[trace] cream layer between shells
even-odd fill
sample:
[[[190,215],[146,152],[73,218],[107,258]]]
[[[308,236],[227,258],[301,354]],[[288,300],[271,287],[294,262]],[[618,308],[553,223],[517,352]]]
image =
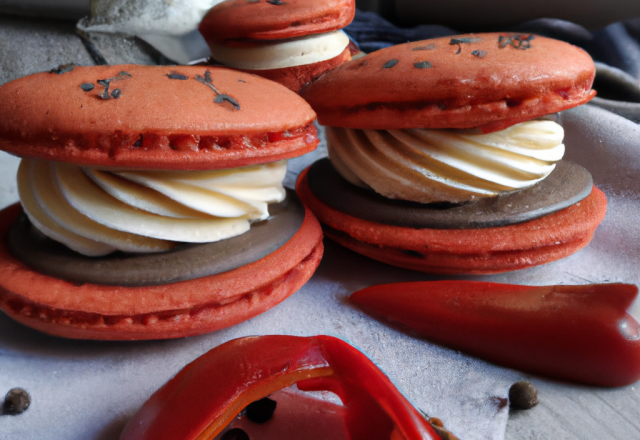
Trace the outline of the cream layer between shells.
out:
[[[213,59],[226,66],[249,70],[266,70],[298,66],[316,63],[331,59],[341,54],[349,44],[349,37],[342,31],[331,32],[290,39],[278,40],[253,41],[251,46],[241,47],[232,46],[221,43],[209,43]]]
[[[327,137],[330,159],[340,174],[352,183],[362,187],[368,187],[388,198],[401,199],[423,203],[441,202],[445,201],[457,203],[490,196],[531,186],[548,176],[564,153],[563,128],[555,122],[543,120],[536,120],[520,123],[503,130],[487,134],[477,134],[469,131],[412,129],[402,130],[362,130],[327,127]]]
[[[223,170],[201,171],[106,171],[32,159],[22,159],[18,173],[18,189],[22,205],[32,224],[45,235],[84,255],[99,256],[118,250],[129,252],[160,252],[170,249],[177,242],[203,243],[217,241],[239,235],[247,231],[251,222],[265,219],[269,216],[267,204],[284,201],[285,193],[282,183],[286,173],[286,161]]]

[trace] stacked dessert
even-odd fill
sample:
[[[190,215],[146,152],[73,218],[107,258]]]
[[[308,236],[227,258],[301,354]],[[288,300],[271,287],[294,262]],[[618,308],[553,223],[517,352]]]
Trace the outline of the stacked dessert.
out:
[[[322,256],[322,235],[316,219],[282,188],[287,160],[316,148],[315,114],[300,97],[278,84],[242,72],[204,67],[157,67],[126,65],[93,67],[69,67],[16,80],[1,87],[0,149],[24,157],[17,177],[23,211],[17,204],[1,212],[0,281],[0,307],[12,318],[45,332],[73,338],[122,339],[156,339],[200,334],[232,325],[259,314],[288,297],[310,278]]]
[[[350,41],[347,35],[340,30],[352,21],[355,13],[355,2],[351,0],[266,0],[230,0],[218,4],[208,12],[198,28],[210,47],[213,61],[222,65],[250,72],[278,82],[295,91],[326,72],[351,59]]]
[[[384,49],[339,67],[303,89],[300,93],[318,113],[319,122],[327,126],[327,140],[331,161],[317,162],[298,180],[299,195],[324,224],[326,235],[357,252],[390,264],[433,273],[497,273],[546,263],[570,255],[588,244],[606,209],[605,195],[592,185],[591,175],[580,166],[560,161],[564,152],[563,130],[553,113],[585,103],[595,95],[591,88],[595,72],[593,62],[587,53],[566,43],[537,36],[495,33],[466,35],[409,43]]]

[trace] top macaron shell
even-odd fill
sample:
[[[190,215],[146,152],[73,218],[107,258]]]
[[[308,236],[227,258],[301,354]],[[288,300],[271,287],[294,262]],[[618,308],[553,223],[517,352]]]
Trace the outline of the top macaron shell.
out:
[[[283,39],[333,31],[343,28],[351,22],[355,14],[355,2],[351,0],[228,0],[215,6],[206,14],[201,23],[199,29],[206,41],[217,41],[239,39],[270,40],[275,39]]]
[[[150,66],[123,65],[65,68],[52,73],[34,74],[0,86],[0,148],[13,154],[85,165],[166,169],[203,169],[226,168],[270,161],[297,156],[315,148],[317,141],[312,123],[316,114],[299,96],[280,85],[253,75],[222,68],[187,66]],[[235,143],[230,147],[224,146],[231,138]]]
[[[576,106],[589,101],[596,93],[590,90],[595,74],[594,63],[588,54],[581,49],[567,43],[531,34],[488,33],[454,36],[403,44],[378,51],[340,66],[304,88],[301,93],[318,114],[318,121],[324,125],[368,129],[439,128],[469,128],[500,124],[509,125]]]

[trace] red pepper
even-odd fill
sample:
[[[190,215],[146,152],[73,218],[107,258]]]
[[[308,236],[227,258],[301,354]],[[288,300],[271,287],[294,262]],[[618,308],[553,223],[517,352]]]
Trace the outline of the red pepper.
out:
[[[622,386],[640,380],[640,325],[626,312],[639,292],[636,286],[621,284],[567,286],[563,285],[538,287],[467,281],[437,281],[389,284],[369,287],[352,294],[350,299],[368,312],[382,316],[410,327],[429,340],[504,366],[559,379],[601,386]]]
[[[130,420],[121,436],[121,440],[196,440],[213,439],[247,405],[296,382],[300,390],[328,390],[337,394],[344,403],[345,425],[351,439],[388,440],[392,437],[407,440],[440,439],[430,425],[400,393],[385,375],[363,354],[342,340],[327,336],[304,337],[282,336],[262,336],[236,339],[217,347],[192,362],[153,395]]]

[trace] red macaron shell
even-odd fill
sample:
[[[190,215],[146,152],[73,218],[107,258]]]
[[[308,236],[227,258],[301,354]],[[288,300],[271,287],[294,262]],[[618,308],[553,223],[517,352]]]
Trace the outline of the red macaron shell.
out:
[[[335,57],[328,60],[315,63],[283,68],[264,70],[243,70],[279,83],[293,91],[297,92],[305,85],[321,76],[325,73],[346,62],[351,61],[351,48],[347,47],[342,53]]]
[[[535,220],[509,226],[477,229],[419,229],[395,226],[372,222],[342,213],[322,203],[309,189],[305,170],[299,178],[297,185],[298,195],[305,205],[311,209],[325,227],[324,231],[326,236],[359,253],[389,264],[429,273],[446,274],[489,274],[522,269],[558,260],[578,251],[589,243],[597,227],[603,219],[606,211],[606,196],[596,186],[587,198],[568,208]]]
[[[319,263],[323,252],[321,227],[313,214],[306,210],[304,221],[298,232],[281,248],[258,261],[224,273],[170,284],[139,287],[123,287],[72,283],[35,272],[11,256],[3,240],[0,244],[0,308],[16,321],[47,333],[70,338],[116,340],[176,338],[206,333],[233,325],[255,316],[278,304],[296,291],[311,277]],[[21,210],[17,203],[0,212],[0,236],[4,237]]]
[[[223,68],[203,66],[153,66],[122,65],[112,66],[76,67],[62,73],[40,73],[15,80],[0,87],[0,149],[19,156],[25,156],[89,166],[187,170],[199,170],[237,167],[295,157],[314,149],[318,142],[314,125],[315,113],[299,96],[282,86],[254,75]]]
[[[351,22],[355,14],[355,2],[351,0],[227,0],[213,7],[204,17],[199,27],[199,31],[207,41],[218,41],[238,39],[253,39],[260,40],[283,39],[333,31],[343,28]]]
[[[594,63],[588,54],[581,49],[564,42],[530,34],[486,33],[446,37],[403,44],[380,50],[342,65],[305,87],[301,93],[318,114],[318,120],[322,125],[367,129],[436,128],[469,128],[487,126],[489,131],[580,105],[590,100],[595,94],[591,87],[595,74]]]

